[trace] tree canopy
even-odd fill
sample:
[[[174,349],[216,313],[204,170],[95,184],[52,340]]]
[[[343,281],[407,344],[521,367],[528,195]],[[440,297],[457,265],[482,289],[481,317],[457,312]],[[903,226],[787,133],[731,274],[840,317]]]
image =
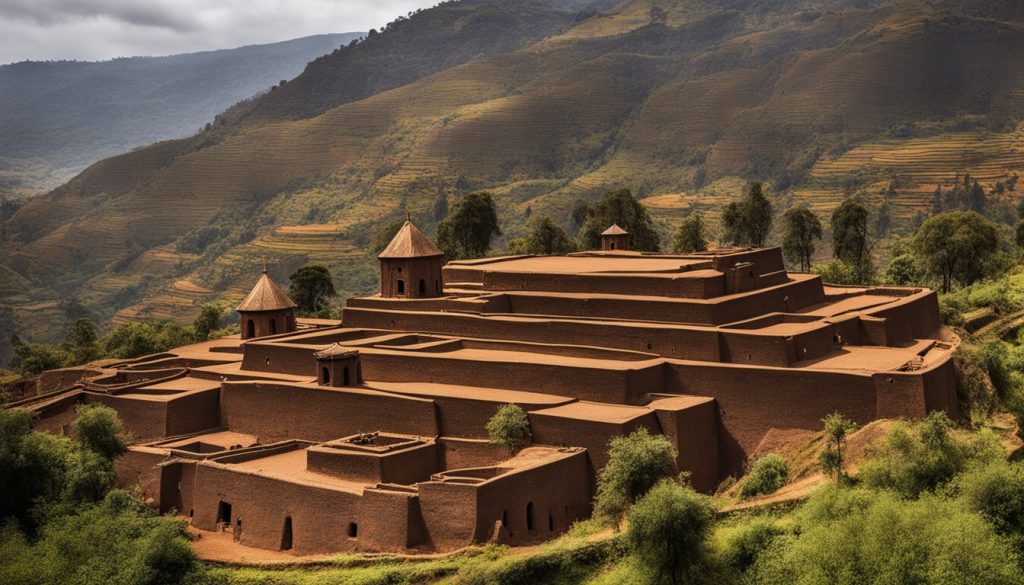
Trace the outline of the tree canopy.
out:
[[[864,283],[870,280],[872,271],[868,238],[868,226],[869,212],[859,197],[848,197],[833,211],[830,222],[833,242],[833,256],[854,269],[858,281]]]
[[[305,316],[318,316],[328,310],[330,298],[337,295],[330,272],[326,266],[318,264],[310,264],[298,269],[289,277],[290,281],[288,292],[289,297],[296,303],[298,314]]]
[[[595,206],[584,209],[586,214],[578,235],[580,247],[589,250],[600,248],[601,233],[613,224],[618,225],[630,234],[631,248],[640,251],[658,251],[660,247],[660,238],[654,227],[654,222],[646,208],[638,202],[629,189],[619,189],[605,194]]]
[[[914,235],[912,244],[914,252],[922,261],[926,274],[940,280],[942,292],[948,292],[954,283],[968,285],[982,278],[996,274],[1001,268],[1000,257],[1001,233],[997,226],[974,211],[955,211],[940,214],[927,219]]]
[[[733,245],[741,246],[764,247],[771,229],[773,212],[771,203],[764,194],[763,184],[758,181],[749,183],[745,194],[740,201],[730,203],[723,209],[722,220],[725,241]]]
[[[526,236],[513,240],[509,245],[509,251],[515,254],[556,255],[563,255],[576,250],[575,244],[558,224],[548,217],[545,217],[539,221],[535,222]]]
[[[610,519],[616,524],[628,507],[649,490],[661,479],[673,476],[676,472],[676,453],[668,439],[663,435],[651,435],[646,428],[641,428],[628,435],[614,437],[609,444],[609,461],[601,471],[598,481],[595,513]]]
[[[668,479],[662,479],[640,498],[630,512],[627,537],[633,552],[650,583],[678,585],[703,582],[703,575],[707,567],[705,563],[709,553],[708,539],[715,521],[715,510],[708,497],[699,494]]]
[[[705,251],[708,247],[707,228],[701,213],[695,212],[687,216],[680,225],[675,235],[673,243],[673,253],[689,253]]]
[[[499,408],[486,425],[486,429],[489,435],[491,443],[505,449],[511,454],[517,451],[531,440],[531,435],[529,419],[527,413],[520,406],[513,404],[505,404]]]
[[[493,237],[502,233],[498,222],[496,206],[491,194],[485,192],[468,194],[456,202],[445,219],[439,222],[437,228],[437,243],[449,260],[483,257],[487,254]]]
[[[810,269],[811,259],[815,250],[815,240],[822,239],[822,226],[817,216],[807,206],[797,206],[787,210],[783,216],[783,234],[782,251],[788,260],[799,263],[802,272],[806,272]]]

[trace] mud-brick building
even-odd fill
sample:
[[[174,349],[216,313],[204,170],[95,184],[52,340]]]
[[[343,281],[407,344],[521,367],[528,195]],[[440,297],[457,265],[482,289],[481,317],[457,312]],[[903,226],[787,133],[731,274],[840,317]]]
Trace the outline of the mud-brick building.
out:
[[[198,530],[227,532],[242,545],[302,554],[341,551],[447,551],[478,542],[533,543],[549,539],[590,514],[596,477],[608,460],[608,440],[640,428],[666,436],[678,452],[677,468],[691,473],[696,488],[710,490],[781,433],[818,431],[822,417],[837,411],[862,424],[881,417],[921,417],[933,409],[957,415],[951,356],[959,340],[940,326],[936,293],[923,288],[830,287],[816,275],[787,273],[779,249],[730,248],[679,256],[628,251],[628,235],[612,229],[605,250],[554,257],[512,256],[443,263],[442,253],[409,221],[381,255],[381,292],[347,300],[340,322],[295,320],[292,301],[264,274],[241,306],[242,333],[99,369],[50,373],[55,391],[19,404],[38,412],[40,429],[66,431],[75,404],[94,402],[115,407],[136,442],[117,465],[122,484],[139,483],[156,508],[177,511]],[[512,403],[528,412],[533,443],[513,456],[489,444],[485,424],[501,405]]]

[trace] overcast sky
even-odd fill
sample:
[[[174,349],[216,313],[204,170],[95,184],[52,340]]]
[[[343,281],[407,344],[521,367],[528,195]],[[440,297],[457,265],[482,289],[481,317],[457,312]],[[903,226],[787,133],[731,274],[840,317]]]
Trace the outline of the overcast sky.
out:
[[[0,64],[26,60],[70,59],[101,60],[120,56],[163,55],[275,42],[316,34],[362,31],[380,27],[400,15],[436,4],[438,0],[0,0]]]

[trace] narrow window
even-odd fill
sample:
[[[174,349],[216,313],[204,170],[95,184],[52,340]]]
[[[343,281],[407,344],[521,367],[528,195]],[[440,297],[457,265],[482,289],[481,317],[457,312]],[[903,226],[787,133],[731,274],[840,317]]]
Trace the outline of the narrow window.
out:
[[[419,295],[424,296],[426,295],[426,284],[424,279],[420,279],[419,282]]]
[[[354,522],[349,522],[347,529],[347,533],[349,538],[358,538],[358,525]]]
[[[441,294],[441,287],[439,281],[435,280],[435,293],[439,295]]]
[[[247,338],[251,338],[256,336],[255,331],[255,322],[251,319],[247,319]]]
[[[322,367],[321,374],[321,381],[322,385],[330,385],[330,375],[329,368],[325,366],[326,367]]]
[[[502,514],[501,525],[506,528],[508,528],[508,514],[507,510],[504,510]]]
[[[534,531],[534,506],[532,502],[528,502],[526,509],[527,531]]]
[[[220,501],[218,506],[217,521],[219,523],[223,523],[230,526],[231,520],[232,507],[230,503],[224,501]]]
[[[285,516],[281,542],[281,550],[292,550],[293,539],[292,518],[289,516]]]
[[[350,367],[346,366],[343,369],[343,386],[349,386],[350,384],[350,373],[349,368]]]
[[[357,363],[356,368],[356,383],[362,383],[363,381],[363,376],[361,368],[361,364]]]
[[[397,283],[397,294],[400,295],[404,295],[405,293],[404,280],[398,278]]]
[[[270,334],[272,335],[277,333],[276,319],[271,318],[269,324]]]
[[[548,527],[549,532],[554,532],[554,522],[553,515],[550,509],[549,508]]]

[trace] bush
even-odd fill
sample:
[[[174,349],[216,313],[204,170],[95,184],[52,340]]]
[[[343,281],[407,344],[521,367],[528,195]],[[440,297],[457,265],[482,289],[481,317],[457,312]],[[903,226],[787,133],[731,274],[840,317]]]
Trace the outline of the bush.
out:
[[[908,502],[886,492],[828,486],[817,491],[797,514],[797,527],[793,534],[777,538],[757,560],[749,576],[752,582],[767,585],[897,583],[905,585],[1016,584],[1024,583],[1013,550],[982,518],[956,502],[930,495]]]
[[[768,454],[754,462],[745,478],[741,481],[740,492],[741,497],[746,498],[758,495],[774,493],[788,482],[789,474],[789,468],[787,462],[780,456],[776,454]]]
[[[107,406],[99,404],[91,405],[80,405],[75,408],[76,416],[74,428],[76,442],[84,449],[94,452],[109,460],[124,454],[128,450],[124,437],[124,428],[115,410]]]
[[[824,263],[815,265],[811,268],[811,272],[820,276],[825,284],[842,285],[853,285],[858,284],[857,272],[854,267],[840,260],[835,259]]]
[[[667,438],[661,435],[651,436],[646,428],[640,428],[629,435],[615,437],[610,441],[609,460],[599,474],[595,510],[598,515],[608,519],[617,527],[619,521],[629,506],[646,493],[660,480],[673,476],[676,471],[676,452]]]
[[[512,404],[506,404],[501,406],[488,422],[486,428],[492,444],[502,447],[512,454],[531,441],[531,435],[529,419],[527,413],[519,406]]]
[[[786,532],[777,522],[769,518],[761,517],[755,517],[733,525],[721,528],[718,532],[720,556],[723,565],[737,572],[741,573],[749,569],[757,560],[764,551],[768,550],[777,537],[783,536]]]
[[[639,567],[648,574],[650,583],[670,583],[674,585],[701,582],[706,571],[709,549],[707,541],[715,519],[715,511],[710,499],[665,478],[651,488],[635,505],[630,512],[627,536],[632,551],[637,558]]]
[[[957,478],[956,489],[970,509],[980,514],[991,523],[997,532],[1010,538],[1019,554],[1024,554],[1024,465],[1019,463],[1011,464],[1004,461],[996,461],[968,472]]]
[[[890,433],[885,444],[869,459],[862,464],[858,477],[866,486],[891,490],[906,497],[917,497],[924,492],[933,491],[944,485],[965,469],[972,457],[987,458],[988,454],[984,440],[979,440],[976,446],[950,435],[952,424],[944,413],[935,411],[911,429],[904,424],[897,424]]]

